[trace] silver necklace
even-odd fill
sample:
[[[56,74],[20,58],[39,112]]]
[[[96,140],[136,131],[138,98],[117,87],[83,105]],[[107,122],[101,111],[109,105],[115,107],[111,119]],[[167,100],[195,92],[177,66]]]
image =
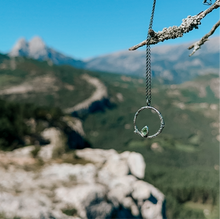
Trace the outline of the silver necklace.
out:
[[[160,112],[155,108],[151,106],[151,49],[149,44],[147,44],[146,47],[146,100],[147,106],[142,107],[135,113],[134,120],[134,132],[142,137],[148,138],[152,138],[155,137],[161,133],[165,125],[164,120]],[[149,130],[148,126],[144,126],[141,131],[139,131],[136,125],[136,123],[137,117],[142,110],[146,110],[144,109],[149,109],[155,111],[159,117],[161,122],[159,130],[154,134],[153,135],[149,135]],[[153,5],[150,21],[149,27],[148,29],[147,42],[150,38],[150,32],[152,31],[154,12],[155,10],[156,0],[154,0]]]

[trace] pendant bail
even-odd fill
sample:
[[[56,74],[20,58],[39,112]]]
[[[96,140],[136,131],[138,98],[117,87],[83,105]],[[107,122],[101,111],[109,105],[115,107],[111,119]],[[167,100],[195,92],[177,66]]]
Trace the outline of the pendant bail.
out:
[[[148,98],[146,101],[147,106],[150,106],[151,104],[150,100]]]

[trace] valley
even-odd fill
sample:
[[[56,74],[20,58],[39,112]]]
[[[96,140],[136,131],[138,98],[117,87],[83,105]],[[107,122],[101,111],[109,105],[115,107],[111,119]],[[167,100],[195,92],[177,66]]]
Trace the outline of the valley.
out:
[[[50,107],[53,113],[53,108],[70,109],[66,113],[58,111],[54,115],[54,124],[60,124],[59,128],[63,128],[63,123],[60,123],[60,118],[73,112],[71,108],[90,98],[97,91],[97,87],[83,79],[82,75],[87,75],[87,79],[96,78],[105,88],[103,97],[108,98],[109,102],[105,106],[96,108],[91,112],[78,116],[82,124],[86,139],[92,148],[107,149],[114,149],[118,152],[128,151],[137,152],[143,155],[146,165],[145,176],[144,180],[159,188],[166,196],[167,218],[218,218],[216,207],[218,203],[218,190],[219,180],[218,176],[219,162],[219,125],[218,121],[219,109],[219,76],[211,73],[181,84],[164,84],[157,80],[153,80],[152,97],[152,106],[156,107],[162,114],[166,124],[162,134],[153,139],[144,139],[133,133],[133,120],[135,112],[141,107],[145,105],[145,84],[143,78],[132,76],[89,71],[68,66],[60,66],[52,65],[47,61],[39,61],[23,57],[11,58],[1,54],[0,59],[0,79],[1,83],[0,94],[1,99],[19,104],[34,104],[41,107]],[[138,127],[149,126],[150,133],[154,133],[159,128],[159,120],[155,114],[147,111],[140,115],[138,122]],[[49,122],[46,111],[44,111],[45,120]],[[209,214],[205,214],[206,210],[208,208]]]
[[[183,204],[191,200],[193,202],[217,204],[218,198],[217,199],[219,180],[218,181],[219,156],[219,130],[218,117],[219,113],[218,102],[218,94],[212,85],[214,81],[219,81],[218,75],[209,75],[197,78],[193,81],[178,85],[165,85],[153,84],[152,95],[152,105],[159,109],[162,114],[165,121],[165,127],[162,133],[157,138],[151,139],[143,139],[139,136],[133,133],[133,118],[135,113],[141,106],[145,105],[145,87],[143,82],[138,78],[120,76],[114,75],[114,81],[112,75],[101,74],[99,77],[104,81],[109,90],[109,94],[115,104],[112,109],[107,109],[103,112],[89,115],[83,122],[85,132],[92,145],[96,145],[96,147],[108,149],[113,148],[119,151],[129,150],[139,152],[144,156],[146,163],[146,171],[145,180],[160,188],[167,198],[167,212],[168,218],[204,218],[201,208],[194,210],[190,208],[185,208]],[[154,133],[158,130],[159,124],[159,119],[153,114],[149,113],[140,115],[139,128],[149,124],[150,133]]]

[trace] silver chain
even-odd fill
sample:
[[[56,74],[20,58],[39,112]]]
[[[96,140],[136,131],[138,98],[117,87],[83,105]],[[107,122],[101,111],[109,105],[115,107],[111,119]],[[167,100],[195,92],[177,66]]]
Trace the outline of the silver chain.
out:
[[[146,101],[148,106],[152,105],[151,104],[151,48],[149,44],[147,44],[146,47]],[[151,30],[152,30],[154,14],[156,2],[156,0],[154,0],[152,10],[150,21],[150,22],[148,30],[147,41],[149,41],[151,37],[150,34]]]
[[[151,138],[155,137],[161,133],[165,125],[163,118],[160,112],[155,108],[150,106],[151,104],[151,51],[149,43],[150,39],[154,34],[154,31],[152,30],[153,20],[156,2],[156,0],[154,0],[153,5],[150,21],[147,38],[146,53],[146,98],[147,106],[145,106],[139,109],[136,113],[134,117],[134,132],[142,137],[147,138]],[[139,131],[136,125],[136,120],[139,113],[143,110],[146,110],[144,109],[148,109],[152,110],[157,113],[159,117],[161,122],[159,130],[153,135],[149,135],[149,130],[148,126],[144,126],[141,131]]]

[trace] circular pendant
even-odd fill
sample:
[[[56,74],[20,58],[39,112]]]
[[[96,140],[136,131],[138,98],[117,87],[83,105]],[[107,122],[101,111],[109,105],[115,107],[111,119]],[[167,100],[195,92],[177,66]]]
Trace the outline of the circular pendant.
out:
[[[145,106],[141,108],[135,113],[134,120],[134,132],[138,134],[142,137],[148,138],[152,138],[155,137],[161,133],[165,125],[163,118],[161,114],[156,108],[149,106]],[[150,109],[154,111],[158,114],[159,117],[161,122],[159,130],[154,134],[149,136],[149,131],[148,126],[144,126],[141,131],[139,131],[136,125],[136,120],[139,113],[143,110],[145,109]]]

